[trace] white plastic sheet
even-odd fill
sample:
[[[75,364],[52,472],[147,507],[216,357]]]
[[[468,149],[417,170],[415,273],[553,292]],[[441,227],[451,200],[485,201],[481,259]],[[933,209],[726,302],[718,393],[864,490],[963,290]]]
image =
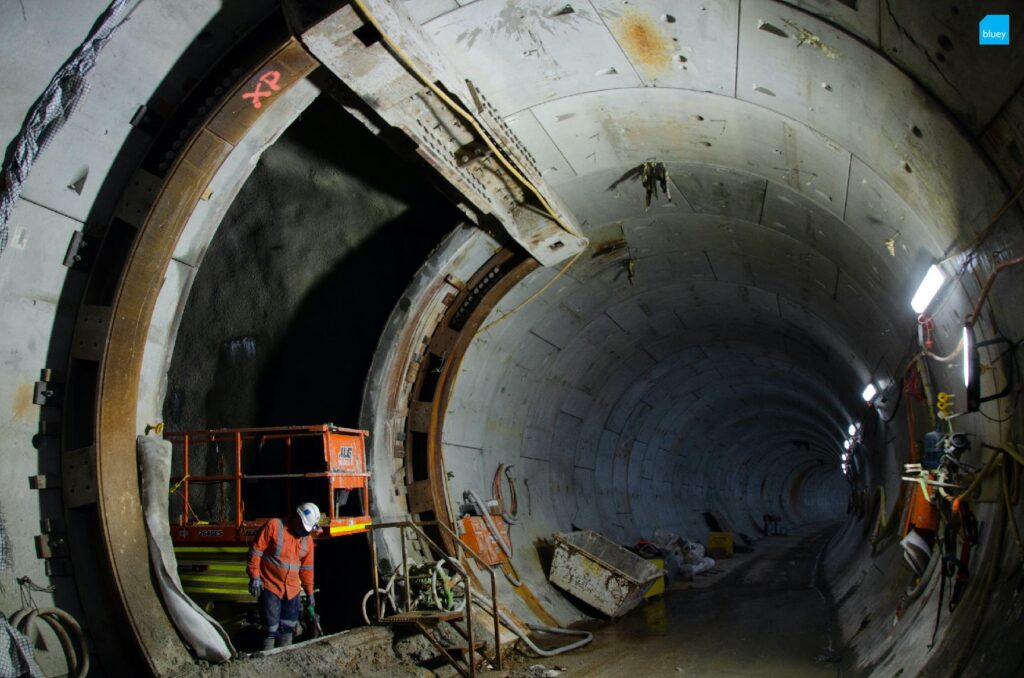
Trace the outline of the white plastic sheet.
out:
[[[666,555],[666,568],[672,573],[680,574],[686,577],[690,577],[713,568],[716,560],[705,555],[705,547],[698,543],[689,541],[677,534],[661,530],[655,530],[650,542],[660,549]]]
[[[184,593],[177,571],[177,564],[170,536],[168,511],[171,457],[171,443],[152,436],[137,436],[137,450],[142,489],[142,500],[149,543],[150,559],[166,608],[176,628],[198,658],[214,663],[219,663],[234,657],[236,652],[223,628]]]

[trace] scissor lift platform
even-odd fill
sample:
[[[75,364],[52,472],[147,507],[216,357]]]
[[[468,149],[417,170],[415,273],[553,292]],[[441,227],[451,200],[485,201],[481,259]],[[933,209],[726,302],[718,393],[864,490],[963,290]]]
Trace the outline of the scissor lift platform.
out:
[[[367,431],[324,425],[257,428],[219,429],[184,432],[164,432],[164,437],[172,443],[175,465],[180,463],[181,475],[171,479],[171,492],[179,498],[171,505],[179,510],[170,527],[183,587],[195,599],[251,601],[245,569],[248,547],[268,520],[289,514],[297,503],[312,501],[321,509],[320,531],[314,538],[321,540],[366,532],[372,523],[369,513],[369,475],[365,454]],[[217,511],[223,518],[205,520],[193,510],[194,485],[222,485]],[[232,468],[234,472],[205,475],[191,474],[197,454],[201,454],[206,467]],[[273,506],[275,510],[259,516],[260,509]]]

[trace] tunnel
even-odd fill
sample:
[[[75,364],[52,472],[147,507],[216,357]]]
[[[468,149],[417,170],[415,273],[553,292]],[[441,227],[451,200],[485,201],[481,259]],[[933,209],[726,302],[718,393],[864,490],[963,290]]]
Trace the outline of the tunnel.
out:
[[[1021,382],[1024,156],[1024,57],[1019,3],[891,0],[526,0],[297,0],[248,2],[121,0],[66,3],[8,3],[0,9],[0,48],[10,87],[0,106],[5,146],[0,217],[5,474],[0,502],[0,610],[11,638],[28,610],[40,607],[33,655],[46,676],[88,670],[91,675],[404,674],[405,664],[360,665],[374,641],[393,656],[391,635],[365,636],[369,595],[402,563],[455,562],[473,599],[466,628],[486,645],[471,670],[497,667],[525,677],[538,662],[570,675],[1009,676],[1024,672],[1021,511]],[[286,469],[260,445],[238,457],[271,480],[235,475],[232,443],[193,448],[186,467],[180,442],[183,432],[268,430],[326,424],[364,432],[369,528],[316,542],[317,609],[327,637],[268,657],[253,656],[252,604],[198,606],[225,626],[238,654],[225,666],[208,665],[174,616],[150,530],[140,440],[168,441],[171,490],[165,526],[190,523],[212,533],[219,524],[289,514],[300,493],[319,498],[320,476],[293,483],[291,439]],[[681,538],[717,557],[708,574],[668,577],[667,592],[617,619],[554,582],[568,536],[592,534],[619,549]],[[466,556],[469,523],[492,539],[499,566]],[[62,645],[51,607],[63,611],[75,651]],[[587,645],[550,658],[530,648],[552,649],[587,635]],[[184,493],[180,483],[203,474],[225,479]],[[731,547],[709,552],[723,533]]]

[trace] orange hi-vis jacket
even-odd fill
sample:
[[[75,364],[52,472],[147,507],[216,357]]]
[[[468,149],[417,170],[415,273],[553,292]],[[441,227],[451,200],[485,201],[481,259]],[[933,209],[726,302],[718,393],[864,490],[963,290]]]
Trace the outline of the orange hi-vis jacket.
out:
[[[310,595],[314,589],[314,568],[313,541],[311,536],[296,537],[287,529],[282,519],[272,519],[265,524],[251,547],[248,565],[248,573],[251,578],[257,578],[262,580],[264,588],[280,598],[292,599],[303,589]]]

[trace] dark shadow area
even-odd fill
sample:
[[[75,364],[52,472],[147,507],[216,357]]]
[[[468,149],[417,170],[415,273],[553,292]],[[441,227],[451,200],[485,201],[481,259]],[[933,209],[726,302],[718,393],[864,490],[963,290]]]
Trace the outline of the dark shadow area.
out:
[[[414,209],[380,229],[337,264],[308,294],[296,311],[274,354],[268,360],[261,374],[258,387],[259,421],[266,425],[331,422],[344,426],[355,426],[359,414],[363,384],[379,337],[389,314],[401,295],[418,263],[423,261],[442,234],[434,239],[423,214]]]
[[[205,254],[189,296],[176,341],[164,410],[169,430],[304,425],[330,422],[342,427],[358,428],[364,381],[388,317],[422,262],[462,216],[435,188],[426,169],[403,160],[328,96],[315,101],[264,155],[236,199]],[[326,633],[362,625],[361,598],[372,587],[370,554],[365,534],[318,540],[316,552],[317,610]],[[276,480],[247,481],[244,486],[246,520],[291,514],[298,503],[324,500],[323,479],[300,479],[290,483]],[[246,473],[274,474],[322,470],[321,450],[303,450],[301,442],[292,450],[293,466],[286,469],[284,452],[271,443],[244,452]],[[222,506],[233,501],[233,488],[223,484],[195,492],[194,507],[206,516],[226,516]],[[190,459],[197,473],[223,471],[212,452]],[[357,512],[361,496],[334,497],[340,516]],[[238,629],[240,643],[245,644],[244,630]]]

